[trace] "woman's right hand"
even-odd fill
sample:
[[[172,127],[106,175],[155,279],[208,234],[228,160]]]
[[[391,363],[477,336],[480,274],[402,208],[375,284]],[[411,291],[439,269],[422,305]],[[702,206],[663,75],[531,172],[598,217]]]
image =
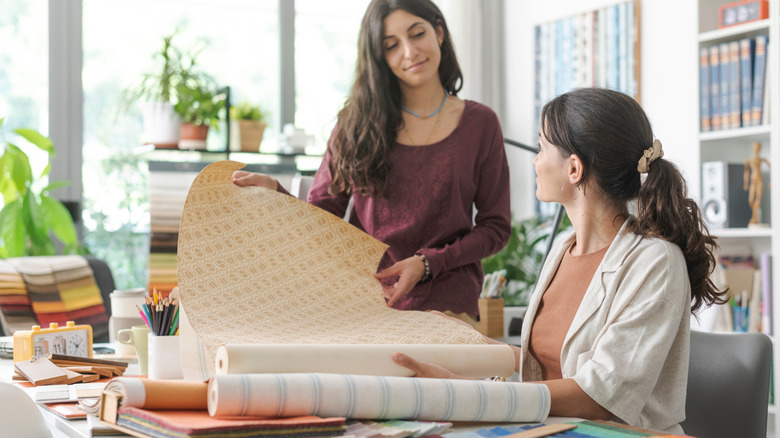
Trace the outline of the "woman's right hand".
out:
[[[278,181],[268,175],[238,170],[234,172],[232,176],[232,182],[238,186],[244,187],[249,186],[254,186],[261,187],[276,191],[278,187]]]

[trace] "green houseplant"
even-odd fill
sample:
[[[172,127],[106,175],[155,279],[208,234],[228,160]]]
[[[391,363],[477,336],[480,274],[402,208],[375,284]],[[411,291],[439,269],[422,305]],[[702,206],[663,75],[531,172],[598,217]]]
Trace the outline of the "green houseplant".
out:
[[[3,140],[3,152],[0,156],[0,190],[3,200],[3,207],[0,211],[0,258],[57,254],[57,240],[63,245],[63,253],[76,253],[83,252],[78,243],[76,230],[69,212],[61,202],[48,194],[53,190],[64,185],[68,182],[54,182],[42,187],[42,178],[49,174],[54,148],[50,139],[31,129],[20,128],[11,131],[48,154],[48,164],[38,177],[32,174],[29,157],[20,148],[6,139],[7,133],[2,130],[4,120],[0,118],[0,134]]]
[[[509,241],[503,250],[482,260],[483,271],[489,273],[505,269],[508,283],[502,295],[506,306],[523,306],[527,305],[529,297],[535,287],[543,258],[544,244],[549,236],[552,227],[549,221],[545,221],[538,217],[533,217],[513,222]],[[571,224],[566,215],[559,229],[567,229]]]
[[[178,146],[180,119],[173,107],[176,86],[180,80],[180,75],[183,53],[172,43],[177,31],[171,34],[164,36],[161,48],[153,57],[154,67],[142,75],[141,81],[135,86],[125,91],[125,100],[128,106],[136,102],[142,102],[141,107],[144,129],[141,142],[154,144],[159,148],[174,148]]]
[[[196,55],[191,55],[182,67],[179,73],[179,81],[176,85],[175,89],[177,100],[173,110],[181,117],[181,139],[178,147],[185,149],[204,149],[209,128],[219,129],[219,123],[225,104],[226,96],[224,92],[217,90],[215,82],[210,76],[197,70],[196,65]]]
[[[262,140],[264,131],[267,125],[265,122],[266,117],[259,105],[253,105],[247,101],[243,101],[237,105],[230,108],[230,149],[234,151],[247,151],[258,152]]]

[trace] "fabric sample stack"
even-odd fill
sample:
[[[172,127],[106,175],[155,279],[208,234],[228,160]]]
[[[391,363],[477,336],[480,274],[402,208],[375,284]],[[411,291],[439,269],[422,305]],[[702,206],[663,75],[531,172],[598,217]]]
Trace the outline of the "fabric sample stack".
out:
[[[88,324],[92,326],[94,338],[98,338],[107,335],[108,318],[101,294],[87,260],[80,256],[39,256],[15,258],[5,260],[0,268],[4,282],[0,289],[3,297],[2,301],[9,304],[0,306],[9,324],[9,329],[30,329],[31,325],[48,326],[51,322],[64,325],[66,321],[73,321],[77,324]],[[14,280],[21,279],[26,296],[21,296],[18,280],[5,283],[5,279]],[[26,309],[24,302],[25,297],[29,303],[34,319]],[[27,317],[23,326],[20,317]],[[16,326],[11,326],[10,318]]]
[[[207,163],[195,163],[151,161],[149,165],[150,175],[149,179],[150,221],[151,232],[149,270],[149,282],[148,286],[150,293],[155,290],[167,295],[177,284],[177,244],[180,220],[187,193],[190,186],[197,174]]]
[[[29,330],[32,325],[39,324],[33,311],[27,289],[21,274],[12,266],[6,261],[0,260],[0,328],[10,335],[17,330]]]

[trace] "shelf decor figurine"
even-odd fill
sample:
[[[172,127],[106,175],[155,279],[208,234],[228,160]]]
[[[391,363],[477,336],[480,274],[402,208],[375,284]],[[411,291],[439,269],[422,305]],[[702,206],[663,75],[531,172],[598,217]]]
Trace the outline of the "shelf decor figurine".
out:
[[[753,155],[745,162],[744,169],[744,184],[743,189],[748,191],[748,202],[752,210],[752,214],[748,226],[750,228],[763,228],[769,225],[760,223],[760,209],[763,192],[763,179],[761,171],[761,164],[764,163],[770,167],[770,162],[760,156],[761,143],[756,141],[753,145]]]

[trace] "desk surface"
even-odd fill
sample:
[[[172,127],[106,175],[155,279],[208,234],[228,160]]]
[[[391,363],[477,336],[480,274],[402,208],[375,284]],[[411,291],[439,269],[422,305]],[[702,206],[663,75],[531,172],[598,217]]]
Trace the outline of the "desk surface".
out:
[[[90,429],[85,419],[81,419],[67,420],[60,417],[44,408],[40,407],[39,408],[54,438],[91,438]],[[13,360],[4,358],[0,360],[0,382],[13,383],[12,377],[14,373]],[[140,375],[140,370],[137,363],[129,363],[125,375]]]

